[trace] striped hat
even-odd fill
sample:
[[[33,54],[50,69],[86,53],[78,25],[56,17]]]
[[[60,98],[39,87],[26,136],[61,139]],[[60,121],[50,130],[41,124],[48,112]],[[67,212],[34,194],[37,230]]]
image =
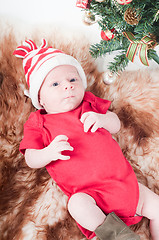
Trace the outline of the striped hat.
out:
[[[85,88],[87,87],[87,83],[85,74],[83,69],[79,63],[76,59],[69,55],[67,55],[63,52],[57,49],[55,49],[51,47],[47,47],[47,43],[45,39],[42,40],[42,45],[38,48],[35,43],[31,40],[27,40],[12,53],[17,57],[22,58],[23,58],[23,66],[25,73],[26,81],[29,88],[30,89],[23,92],[29,97],[30,97],[35,108],[39,109],[44,108],[40,105],[39,100],[39,96],[38,96],[40,88],[45,78],[50,71],[56,67],[62,65],[70,65],[74,66],[77,70],[83,82],[83,84]]]

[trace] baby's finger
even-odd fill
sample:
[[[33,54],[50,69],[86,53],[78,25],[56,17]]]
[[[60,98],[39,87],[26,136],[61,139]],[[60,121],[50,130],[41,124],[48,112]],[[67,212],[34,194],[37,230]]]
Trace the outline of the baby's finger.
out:
[[[58,142],[57,141],[59,142],[60,141],[67,141],[68,139],[69,138],[65,135],[59,135],[55,137],[54,140],[54,141]]]
[[[66,150],[70,151],[73,151],[75,149],[71,146],[69,145],[65,145],[67,146],[64,146],[63,150],[64,149],[63,151],[68,151]]]
[[[66,155],[59,154],[59,155],[58,159],[63,160],[69,160],[70,158],[70,156],[66,156]]]
[[[86,119],[90,114],[90,112],[86,112],[82,114],[82,115],[80,120],[83,124]]]
[[[94,125],[95,121],[93,118],[89,117],[85,120],[84,125],[84,132],[88,132],[89,129]]]
[[[61,152],[66,150],[73,151],[74,150],[72,146],[69,146],[71,145],[67,142],[60,142],[56,148],[57,153],[58,152]]]
[[[95,123],[92,127],[91,131],[92,133],[96,132],[96,131],[99,127],[96,121]]]

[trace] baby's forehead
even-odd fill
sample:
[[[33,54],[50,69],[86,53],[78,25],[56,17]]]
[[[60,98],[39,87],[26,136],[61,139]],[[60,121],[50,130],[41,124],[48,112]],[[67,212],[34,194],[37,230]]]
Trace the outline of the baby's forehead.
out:
[[[47,74],[46,78],[51,78],[63,76],[68,76],[68,77],[73,75],[78,76],[79,76],[79,74],[76,68],[77,67],[75,67],[71,65],[61,65],[59,66],[58,66],[54,68]]]
[[[68,73],[70,72],[71,74],[71,72],[74,73],[74,72],[78,73],[77,68],[75,66],[69,65],[60,65],[56,67],[51,70],[50,72],[62,72],[60,71]]]

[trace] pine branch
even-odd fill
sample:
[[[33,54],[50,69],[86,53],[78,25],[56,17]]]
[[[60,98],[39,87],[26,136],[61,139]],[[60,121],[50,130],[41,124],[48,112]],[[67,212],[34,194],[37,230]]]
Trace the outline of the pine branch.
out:
[[[116,73],[124,70],[128,64],[129,60],[126,58],[126,54],[124,52],[122,53],[121,54],[116,56],[114,59],[114,61],[109,63],[109,65],[108,69],[113,73],[117,72]]]
[[[125,42],[125,38],[124,39],[122,44],[120,38],[117,37],[115,38],[110,41],[105,41],[101,40],[101,41],[98,45],[98,43],[91,46],[90,48],[90,52],[93,57],[96,58],[106,54],[107,53],[111,53],[113,51],[120,50],[126,47],[127,49],[128,45]],[[124,42],[125,43],[125,47],[124,44]]]
[[[155,50],[151,49],[149,49],[148,53],[148,57],[149,59],[153,59],[155,62],[159,64],[159,57],[156,52]]]
[[[92,0],[90,5],[90,9],[89,9],[92,14],[96,15],[98,19],[98,23],[102,31],[109,30],[115,28],[115,37],[111,40],[107,41],[103,41],[103,40],[99,43],[95,44],[91,46],[90,51],[91,55],[96,58],[112,52],[116,50],[123,50],[122,54],[118,55],[110,65],[109,67],[113,72],[121,70],[125,68],[129,61],[126,57],[126,55],[130,42],[127,38],[123,36],[123,32],[131,32],[136,39],[140,40],[146,36],[153,37],[153,41],[159,42],[159,0],[132,0],[131,4],[123,5],[118,4],[116,0],[106,0],[100,3],[95,0]],[[125,20],[125,13],[130,13],[131,11],[125,11],[128,9],[132,9],[135,13],[139,23],[131,24],[131,22]],[[148,59],[154,59],[159,64],[159,57],[155,51],[149,48],[148,53]]]

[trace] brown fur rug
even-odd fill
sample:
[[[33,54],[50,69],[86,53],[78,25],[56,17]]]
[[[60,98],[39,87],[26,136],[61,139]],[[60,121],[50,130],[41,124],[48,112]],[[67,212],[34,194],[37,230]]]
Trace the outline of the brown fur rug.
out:
[[[27,167],[23,156],[19,152],[19,144],[23,135],[23,125],[33,108],[29,99],[24,96],[23,91],[25,86],[25,80],[22,65],[22,61],[11,54],[20,43],[14,38],[14,34],[10,33],[0,39],[0,240],[31,240],[35,239],[42,240],[81,240],[85,238],[77,227],[75,222],[69,215],[67,211],[67,198],[50,178],[45,169],[34,170]],[[140,71],[134,72],[125,72],[111,85],[105,85],[102,80],[102,73],[98,72],[95,62],[89,54],[89,43],[82,39],[77,39],[71,42],[64,41],[51,34],[48,40],[50,45],[63,50],[63,51],[72,55],[80,61],[86,73],[89,85],[88,89],[98,96],[103,97],[112,101],[111,107],[118,115],[121,120],[122,127],[119,133],[114,136],[119,143],[125,155],[130,162],[134,169],[139,181],[146,185],[159,195],[159,153],[158,149],[159,143],[159,70],[154,70],[151,72]],[[142,240],[146,240],[151,239],[148,228],[149,222],[144,218],[138,225],[131,227],[140,235]],[[37,36],[31,38],[40,44],[40,40]]]

